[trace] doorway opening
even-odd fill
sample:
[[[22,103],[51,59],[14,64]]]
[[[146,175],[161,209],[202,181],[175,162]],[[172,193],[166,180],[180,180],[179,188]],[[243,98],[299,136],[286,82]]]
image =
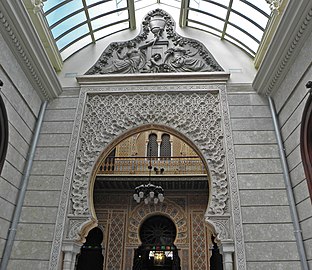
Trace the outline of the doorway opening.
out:
[[[178,251],[174,243],[176,236],[177,231],[175,225],[172,220],[164,216],[160,215],[156,215],[151,217],[144,221],[140,228],[140,232],[139,233],[142,244],[135,251],[132,270],[181,270],[180,259],[178,255]]]

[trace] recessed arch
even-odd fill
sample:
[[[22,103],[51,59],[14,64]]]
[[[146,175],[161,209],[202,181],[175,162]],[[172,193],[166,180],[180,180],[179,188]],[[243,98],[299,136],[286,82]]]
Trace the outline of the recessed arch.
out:
[[[199,157],[205,168],[207,174],[208,192],[208,197],[207,208],[211,199],[211,177],[209,168],[205,158],[201,152],[193,142],[186,136],[180,132],[170,127],[164,125],[154,124],[146,124],[135,128],[130,129],[126,131],[106,146],[97,158],[92,170],[89,182],[89,190],[88,194],[89,204],[90,210],[94,219],[96,219],[96,212],[94,208],[93,194],[94,192],[94,186],[98,170],[101,165],[102,161],[106,159],[109,155],[116,147],[120,143],[124,140],[138,133],[153,130],[157,130],[164,133],[173,135],[190,146]]]
[[[1,174],[5,159],[8,145],[8,132],[9,134],[8,127],[8,120],[5,105],[1,96],[0,97],[0,174]]]
[[[301,125],[301,129],[300,140],[302,161],[303,163],[305,173],[311,201],[312,201],[312,97],[311,92],[306,102],[306,103],[302,117]]]

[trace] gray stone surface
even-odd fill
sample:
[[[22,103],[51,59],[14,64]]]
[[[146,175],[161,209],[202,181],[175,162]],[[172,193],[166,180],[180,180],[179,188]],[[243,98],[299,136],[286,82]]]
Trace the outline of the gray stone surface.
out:
[[[26,161],[26,157],[24,157],[17,151],[18,146],[17,144],[14,148],[11,144],[9,144],[7,150],[6,156],[6,160],[15,167],[15,169],[21,173],[23,173],[24,169],[24,165]],[[15,148],[16,146],[17,148]]]
[[[300,143],[300,135],[301,125],[300,125],[298,126],[297,126],[284,142],[285,152],[286,155],[289,155]]]
[[[45,206],[49,207],[50,206],[54,207],[58,207],[59,203],[59,199],[60,193],[59,191],[27,191],[26,194],[24,204],[24,206],[37,206],[41,207]]]
[[[309,218],[305,220],[300,223],[300,224],[302,231],[303,239],[305,240],[309,240],[311,236],[310,233],[312,229],[312,218]]]
[[[0,197],[1,197],[6,200],[12,203],[13,204],[15,204],[17,196],[18,190],[18,188],[11,183],[1,177],[0,178]]]
[[[277,189],[281,189],[285,188],[284,179],[282,174],[239,174],[238,176],[239,186],[240,190],[259,189],[265,190],[266,189],[273,189],[271,190]]]
[[[2,218],[0,218],[0,240],[6,239],[8,235],[8,233],[10,226],[11,223],[7,220]],[[1,243],[0,245],[0,251],[1,249]]]
[[[47,107],[48,110],[57,109],[76,109],[78,101],[78,98],[76,97],[61,97],[56,99],[55,99],[49,102],[48,106]]]
[[[54,232],[55,225],[53,224],[37,224],[35,223],[27,224],[19,223],[18,228],[16,236],[16,240],[19,241],[52,241]]]
[[[275,241],[295,241],[295,237],[293,232],[294,228],[292,224],[260,224],[262,225],[256,224],[245,224],[243,228],[244,232],[244,236],[245,242],[249,242],[266,241],[270,242]]]
[[[240,193],[241,202],[241,206],[264,206],[275,205],[279,206],[284,205],[288,205],[287,195],[285,190],[241,190]]]
[[[71,138],[70,134],[41,134],[39,138],[38,145],[38,147],[43,146],[51,146],[55,147],[60,146],[67,147],[69,146],[70,138]]]
[[[31,175],[29,180],[28,189],[29,190],[61,190],[63,181],[63,176],[58,176],[52,175],[48,176],[44,175]]]
[[[65,121],[63,122],[69,121],[73,121],[74,117],[75,117],[76,109],[59,109],[57,110],[47,110],[45,114],[45,119],[43,120],[48,122],[51,121]]]
[[[271,118],[271,114],[268,106],[244,106],[242,110],[242,106],[231,106],[229,107],[230,111],[230,114],[232,119],[235,118]]]
[[[296,186],[299,183],[306,178],[305,175],[302,162],[297,165],[299,166],[297,166],[290,171],[290,175],[292,184],[292,186]]]
[[[18,146],[18,150],[24,158],[25,156],[26,158],[28,151],[29,147],[29,143],[19,134],[15,127],[11,124],[9,124],[9,129],[10,139],[11,143]]]
[[[73,127],[73,122],[43,122],[41,132],[41,136],[44,134],[71,134]]]
[[[268,105],[268,101],[266,97],[260,96],[258,94],[254,93],[255,94],[251,94],[241,93],[243,94],[237,93],[229,93],[228,98],[229,105],[240,105],[244,106],[249,105]]]
[[[55,175],[59,176],[64,175],[65,168],[66,162],[64,161],[34,161],[32,169],[32,175]]]
[[[296,167],[301,163],[301,154],[300,145],[299,145],[287,156],[287,160],[288,166],[290,171]]]
[[[236,158],[279,158],[279,154],[277,145],[235,145],[235,154]]]
[[[0,213],[0,217],[1,217],[6,220],[11,220],[12,216],[15,206],[10,202],[6,200],[1,197],[0,198],[0,206],[1,204]]]
[[[303,103],[301,104],[300,104],[290,116],[287,120],[283,125],[281,123],[281,131],[283,138],[283,140],[286,140],[290,135],[296,127],[300,125],[304,108],[305,104]]]
[[[20,182],[22,175],[22,173],[16,170],[13,166],[13,165],[6,161],[5,161],[1,175],[2,177],[8,181],[10,181],[14,186],[19,187]],[[1,194],[1,190],[0,192]]]
[[[35,222],[44,224],[48,224],[55,223],[56,218],[57,214],[57,207],[44,207],[40,206],[30,207],[24,206],[22,212],[20,220],[20,222],[25,223],[31,223]]]
[[[69,151],[68,147],[37,147],[34,160],[41,160],[45,161],[52,160],[59,160],[57,161],[65,160],[66,162],[67,158],[68,152]]]
[[[7,270],[11,270],[24,269],[24,270],[28,269],[35,270],[39,270],[48,269],[48,260],[43,261],[41,260],[36,259],[30,260],[29,259],[25,260],[16,260],[12,259],[14,260],[10,260]]]
[[[308,219],[312,217],[312,211],[311,202],[310,198],[307,198],[298,204],[297,205],[297,209],[299,217],[299,220],[302,221]]]
[[[237,171],[239,173],[249,173],[247,174],[254,173],[280,173],[282,172],[281,167],[281,163],[279,159],[236,159]]]
[[[298,253],[294,252],[297,248],[295,242],[267,242],[263,243],[258,242],[258,243],[245,243],[246,251],[246,255],[247,261],[294,261],[298,260]]]
[[[276,143],[275,131],[233,131],[233,138],[234,144],[271,144]]]
[[[242,211],[243,223],[246,224],[261,224],[265,223],[269,224],[280,223],[290,223],[291,221],[289,206],[257,206],[253,207],[242,207]]]
[[[306,180],[304,180],[301,182],[293,188],[293,189],[295,200],[298,204],[299,203],[308,198],[309,198],[310,193],[309,195],[308,186]],[[312,215],[312,210],[311,213]]]
[[[310,240],[307,240],[304,242],[306,251],[307,258],[308,260],[312,260],[312,239],[308,239]]]
[[[30,242],[28,241],[15,241],[14,244],[11,256],[11,260],[18,259],[34,260],[38,261],[45,260],[49,260],[51,247],[51,243],[49,242],[35,241]],[[28,268],[31,269],[33,268]]]
[[[247,118],[249,119],[231,119],[232,129],[232,130],[237,131],[263,131],[272,131],[274,130],[273,125],[271,118],[251,118],[253,119]]]
[[[289,261],[285,262],[247,262],[247,269],[250,270],[295,270],[300,269],[301,266],[299,261]]]

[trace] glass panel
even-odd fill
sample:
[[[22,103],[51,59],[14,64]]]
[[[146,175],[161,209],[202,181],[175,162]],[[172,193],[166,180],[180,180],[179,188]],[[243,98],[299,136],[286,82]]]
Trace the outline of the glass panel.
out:
[[[108,27],[95,32],[94,31],[94,36],[96,40],[97,40],[110,35],[119,31],[126,30],[124,29],[129,29],[129,23],[127,22],[123,22],[125,23],[121,23]]]
[[[223,30],[224,25],[224,21],[217,19],[208,15],[207,15],[197,12],[190,10],[189,13],[189,19],[196,21],[198,21],[208,25],[217,29],[221,31]]]
[[[86,17],[85,12],[81,12],[77,14],[76,15],[69,18],[53,28],[52,29],[53,36],[56,38],[62,34],[63,33],[75,26],[85,21],[86,21]]]
[[[271,14],[271,10],[270,9],[269,4],[264,1],[254,0],[249,0],[245,1],[248,2],[252,4],[263,11],[267,14],[269,15]]]
[[[193,8],[200,9],[200,10],[205,12],[210,13],[219,17],[223,19],[225,19],[227,13],[227,9],[224,8],[208,2],[200,1],[198,5],[196,2],[198,0],[191,0],[190,3],[190,7]],[[205,21],[204,18],[200,17],[198,17],[197,20],[201,20],[203,19],[206,23],[207,25],[208,21]],[[201,13],[199,13],[198,16],[201,16]]]
[[[62,6],[46,16],[46,17],[48,21],[49,25],[52,25],[61,19],[74,12],[84,7],[81,1],[82,0],[74,0]]]
[[[167,0],[162,0],[159,2],[165,5],[171,6],[176,8],[180,8],[181,6],[181,1],[179,0],[169,0],[171,1]]]
[[[117,6],[117,2],[115,0],[113,1],[109,1],[93,7],[88,9],[89,13],[91,19],[99,15],[112,11],[116,10]],[[126,7],[126,1],[120,1],[118,8],[122,8]]]
[[[135,0],[135,10],[136,10],[147,7],[149,6],[157,3],[156,0]]]
[[[241,13],[250,18],[255,22],[264,28],[265,28],[268,20],[266,17],[255,9],[248,5],[238,0],[234,0],[233,3],[232,9],[233,9]]]
[[[115,13],[101,17],[93,21],[91,21],[92,27],[95,30],[102,27],[106,25],[112,24],[112,23],[121,21],[122,20],[128,19],[128,12],[123,12],[119,14]]]
[[[254,57],[255,55],[255,53],[244,46],[233,39],[231,37],[227,36],[226,35],[225,40],[226,40],[234,44],[243,50],[248,53],[252,56]]]
[[[45,2],[44,1],[43,11],[46,12],[48,11],[55,6],[67,0],[50,0]]]
[[[192,22],[188,22],[188,26],[191,27],[205,31],[210,33],[219,37],[221,36],[221,33],[209,27],[202,25]]]
[[[63,48],[74,40],[84,35],[89,32],[89,28],[88,28],[87,24],[84,25],[70,32],[56,42],[57,45],[59,49],[61,49]]]
[[[260,41],[262,37],[263,33],[264,32],[247,20],[232,12],[230,15],[229,22],[231,22],[235,24],[243,29],[253,36],[257,38]]]
[[[63,51],[61,52],[61,56],[64,60],[73,54],[87,45],[91,43],[92,43],[91,37],[88,34],[88,36],[76,42],[72,45],[67,48]]]
[[[259,44],[247,35],[236,28],[230,25],[228,25],[227,30],[227,34],[228,34],[232,36],[243,43],[248,47],[255,52],[257,51]]]

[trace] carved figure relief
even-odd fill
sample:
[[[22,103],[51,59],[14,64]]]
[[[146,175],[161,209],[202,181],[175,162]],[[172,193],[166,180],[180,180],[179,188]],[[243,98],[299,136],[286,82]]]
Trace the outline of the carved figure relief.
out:
[[[115,42],[110,44],[105,50],[94,66],[86,73],[87,75],[98,74],[125,73],[149,73],[172,72],[204,72],[221,71],[223,70],[203,44],[193,39],[183,37],[179,35],[174,31],[175,25],[173,20],[169,14],[160,9],[155,9],[147,14],[142,23],[142,29],[139,35],[130,41],[122,42]]]

